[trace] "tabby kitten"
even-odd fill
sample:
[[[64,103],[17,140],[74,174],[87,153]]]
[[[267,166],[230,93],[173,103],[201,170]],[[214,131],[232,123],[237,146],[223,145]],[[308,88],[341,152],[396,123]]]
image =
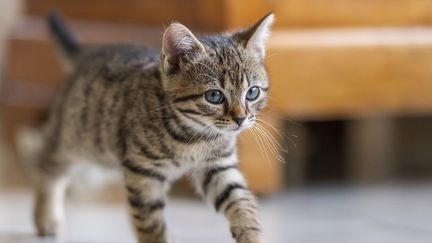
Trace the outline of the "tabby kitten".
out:
[[[214,35],[197,38],[184,26],[178,23],[171,23],[164,32],[161,53],[147,48],[128,45],[118,45],[98,47],[84,47],[78,44],[59,18],[54,15],[49,16],[49,25],[57,42],[72,68],[72,72],[55,104],[41,133],[41,143],[34,157],[36,198],[34,218],[38,233],[42,236],[57,234],[62,219],[64,198],[71,169],[79,161],[94,161],[95,163],[121,165],[132,219],[139,243],[169,243],[163,214],[166,193],[171,183],[181,176],[186,174],[190,176],[200,194],[229,220],[232,235],[238,243],[263,243],[256,202],[237,166],[236,140],[239,133],[255,124],[257,114],[266,104],[269,82],[263,62],[265,54],[264,45],[274,18],[270,13],[250,28],[231,34]]]

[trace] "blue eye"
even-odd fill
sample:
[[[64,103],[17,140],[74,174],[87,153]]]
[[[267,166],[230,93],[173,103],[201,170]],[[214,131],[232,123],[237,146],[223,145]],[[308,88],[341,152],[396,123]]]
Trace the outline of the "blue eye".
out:
[[[248,101],[252,101],[257,99],[259,96],[260,92],[260,88],[256,86],[251,87],[247,92],[246,97],[246,98]]]
[[[205,97],[208,102],[215,104],[219,104],[223,103],[224,99],[224,96],[222,92],[218,90],[210,90],[205,93]]]

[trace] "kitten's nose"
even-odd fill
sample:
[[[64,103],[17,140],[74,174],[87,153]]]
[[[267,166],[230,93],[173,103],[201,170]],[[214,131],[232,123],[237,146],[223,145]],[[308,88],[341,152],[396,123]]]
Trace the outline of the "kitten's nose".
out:
[[[246,119],[247,115],[245,108],[241,105],[237,105],[233,107],[231,111],[231,115],[234,121],[240,126],[245,119]]]
[[[233,118],[233,119],[238,125],[239,127],[241,125],[246,118],[247,117],[236,117],[238,118]]]

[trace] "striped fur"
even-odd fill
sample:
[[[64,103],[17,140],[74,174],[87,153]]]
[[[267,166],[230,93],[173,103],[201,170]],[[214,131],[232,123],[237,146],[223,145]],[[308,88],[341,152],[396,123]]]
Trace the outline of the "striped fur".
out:
[[[266,71],[263,64],[264,42],[274,16],[269,14],[252,27],[233,34],[214,35],[197,38],[185,27],[177,23],[171,24],[165,31],[161,54],[149,48],[126,45],[117,45],[87,48],[75,45],[75,41],[64,40],[70,36],[57,16],[49,18],[55,34],[61,34],[59,46],[69,47],[62,50],[68,56],[73,56],[74,69],[52,108],[50,115],[42,130],[42,145],[36,159],[36,192],[35,222],[40,235],[56,234],[62,217],[56,210],[62,202],[69,171],[76,162],[76,157],[102,164],[120,165],[124,174],[126,194],[139,243],[168,243],[166,226],[162,212],[165,206],[165,193],[171,183],[183,174],[190,174],[202,196],[220,212],[224,213],[230,223],[232,235],[238,243],[261,243],[261,226],[258,219],[255,200],[237,166],[236,139],[241,131],[252,126],[257,113],[263,109],[266,103],[269,84]],[[206,91],[218,89],[224,96],[222,104],[214,104],[205,99]],[[259,87],[260,93],[256,100],[246,100],[247,91],[254,86]],[[74,43],[74,48],[70,48],[70,43]]]

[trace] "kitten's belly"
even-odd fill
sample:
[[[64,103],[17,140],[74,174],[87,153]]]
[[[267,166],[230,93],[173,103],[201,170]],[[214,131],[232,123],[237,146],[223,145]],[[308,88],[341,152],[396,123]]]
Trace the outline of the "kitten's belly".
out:
[[[64,154],[66,155],[66,160],[70,161],[74,163],[97,164],[106,167],[118,167],[121,163],[118,158],[114,153],[110,152],[102,152],[98,151],[98,152],[92,149],[85,148],[76,148],[71,150]]]
[[[153,160],[142,157],[143,155],[132,153],[128,156],[138,164],[145,166],[152,166],[149,164],[164,164],[163,169],[166,174],[170,176],[170,180],[175,180],[180,177],[196,168],[207,166],[212,163],[217,163],[221,161],[217,159],[209,160],[212,156],[210,152],[216,148],[222,146],[219,144],[201,144],[180,146],[173,148],[174,155],[172,159],[158,160]],[[65,153],[66,159],[74,163],[79,162],[77,163],[93,164],[111,168],[121,168],[122,161],[114,151],[115,150],[104,147],[102,151],[93,144],[82,141],[82,143],[75,143],[75,146],[65,146],[62,148],[68,148]],[[234,142],[225,144],[226,147],[231,147]]]

